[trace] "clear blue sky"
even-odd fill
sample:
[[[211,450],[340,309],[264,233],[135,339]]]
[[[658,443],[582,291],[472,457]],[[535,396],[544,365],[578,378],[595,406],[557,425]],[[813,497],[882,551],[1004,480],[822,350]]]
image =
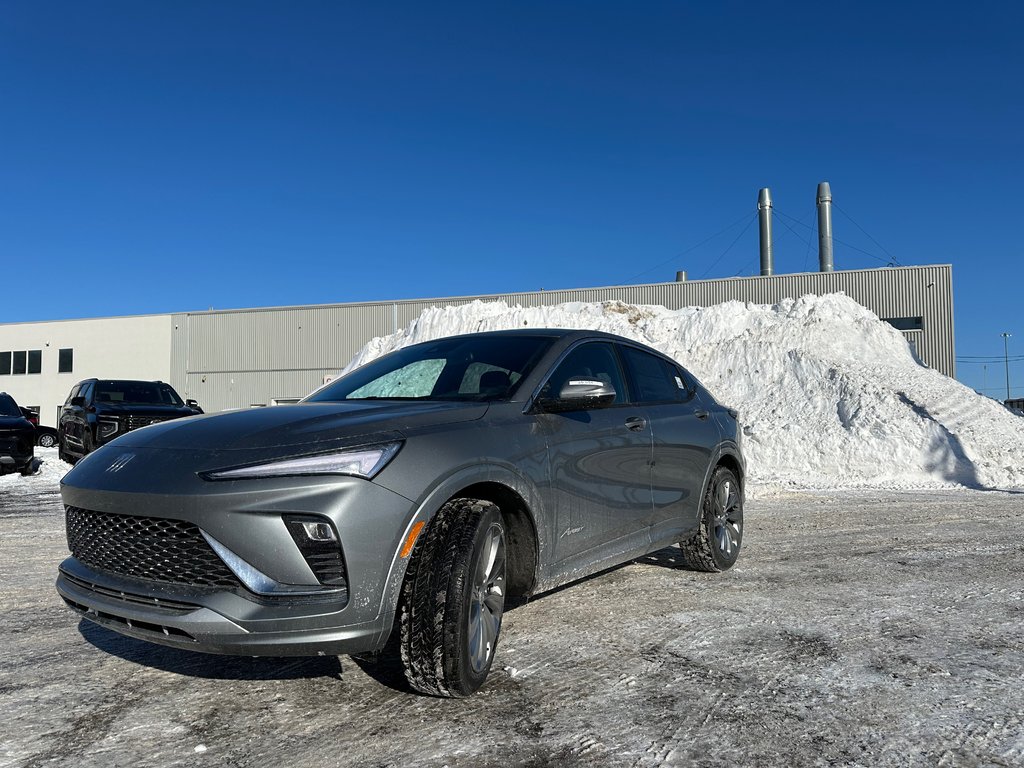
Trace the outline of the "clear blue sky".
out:
[[[818,181],[830,181],[836,203],[836,268],[953,263],[958,356],[1000,356],[988,366],[959,363],[960,379],[1003,395],[1002,331],[1010,331],[1010,356],[1024,356],[1021,225],[1024,131],[1024,14],[1019,3],[756,3],[518,2],[514,3],[5,2],[0,5],[0,260],[4,264],[0,322],[222,308],[424,297],[671,280],[680,268],[693,279],[758,273],[757,225],[748,228],[760,186],[771,186],[776,206],[776,267],[779,272],[815,270],[814,197]],[[1024,395],[1023,361],[1010,365],[1016,396]],[[25,290],[7,290],[16,275]]]

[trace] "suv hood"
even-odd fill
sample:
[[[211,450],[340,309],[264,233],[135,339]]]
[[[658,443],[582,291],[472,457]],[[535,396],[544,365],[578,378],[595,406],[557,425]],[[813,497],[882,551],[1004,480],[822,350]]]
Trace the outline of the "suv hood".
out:
[[[20,416],[0,416],[0,429],[7,431],[35,431],[35,426],[25,418]]]
[[[313,452],[320,448],[328,450],[336,443],[353,443],[353,438],[381,433],[403,434],[413,429],[474,420],[483,416],[489,406],[479,403],[441,402],[350,401],[335,403],[307,403],[241,410],[174,420],[132,431],[113,442],[118,446],[170,449],[188,449],[196,451],[253,450],[304,445]]]

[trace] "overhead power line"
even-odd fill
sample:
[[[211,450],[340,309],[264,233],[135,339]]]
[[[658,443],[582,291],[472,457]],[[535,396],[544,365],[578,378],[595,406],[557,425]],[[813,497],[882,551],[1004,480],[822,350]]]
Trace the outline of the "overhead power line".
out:
[[[698,279],[701,279],[706,276],[737,243],[749,229],[752,224],[757,220],[758,216],[756,212],[755,212],[748,222],[747,225],[722,253],[712,263]]]
[[[897,266],[901,266],[898,260],[862,227],[833,200],[832,205],[838,210],[848,219],[866,236],[888,256],[893,264]]]
[[[731,230],[746,220],[750,214],[744,214],[744,215],[714,234],[646,270],[626,279],[622,282],[628,283],[640,277],[658,269],[672,262],[677,261],[681,257],[691,252]]]
[[[894,259],[887,260],[874,254],[837,238],[833,235],[832,241],[852,250],[857,251],[887,265],[897,265]],[[773,207],[773,211],[777,214],[790,220],[814,232],[815,229],[792,217],[779,211],[777,207]]]

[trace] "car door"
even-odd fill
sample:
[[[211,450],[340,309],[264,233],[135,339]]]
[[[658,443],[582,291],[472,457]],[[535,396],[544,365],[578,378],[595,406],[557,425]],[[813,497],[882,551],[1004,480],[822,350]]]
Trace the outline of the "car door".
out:
[[[623,356],[635,397],[642,406],[651,425],[653,444],[651,537],[653,541],[673,541],[675,535],[692,529],[696,526],[702,488],[712,454],[720,439],[719,430],[691,377],[680,367],[659,356],[635,347],[623,345]]]
[[[630,403],[621,365],[612,343],[593,341],[576,346],[558,363],[541,390],[541,397],[555,396],[567,381],[582,379],[598,380],[615,387],[616,401],[609,407],[537,415],[538,425],[546,440],[549,476],[548,501],[556,516],[556,560],[563,562],[603,547],[610,552],[622,552],[649,543],[649,523],[652,507],[650,479],[651,431],[639,408]],[[594,552],[593,560],[601,559],[607,552]]]

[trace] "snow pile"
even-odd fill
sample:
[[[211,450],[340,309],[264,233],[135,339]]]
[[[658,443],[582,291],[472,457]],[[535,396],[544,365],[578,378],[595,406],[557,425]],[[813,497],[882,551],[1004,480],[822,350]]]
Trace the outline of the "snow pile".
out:
[[[70,470],[71,466],[57,459],[57,448],[44,448],[36,447],[34,451],[35,461],[35,469],[34,474],[24,478],[19,472],[10,472],[0,475],[0,494],[18,489],[23,489],[30,486],[35,491],[42,493],[52,492],[53,488],[57,487],[62,477]]]
[[[730,302],[710,307],[672,310],[656,306],[630,306],[618,302],[566,304],[527,308],[492,302],[426,310],[402,332],[370,341],[353,359],[346,371],[406,345],[460,333],[528,327],[596,329],[637,340],[668,354],[694,373],[722,402],[740,410],[750,480],[762,490],[785,487],[818,488],[911,488],[961,486],[980,488],[1024,488],[1024,421],[998,403],[919,363],[901,334],[868,310],[842,294],[788,299],[774,306]]]

